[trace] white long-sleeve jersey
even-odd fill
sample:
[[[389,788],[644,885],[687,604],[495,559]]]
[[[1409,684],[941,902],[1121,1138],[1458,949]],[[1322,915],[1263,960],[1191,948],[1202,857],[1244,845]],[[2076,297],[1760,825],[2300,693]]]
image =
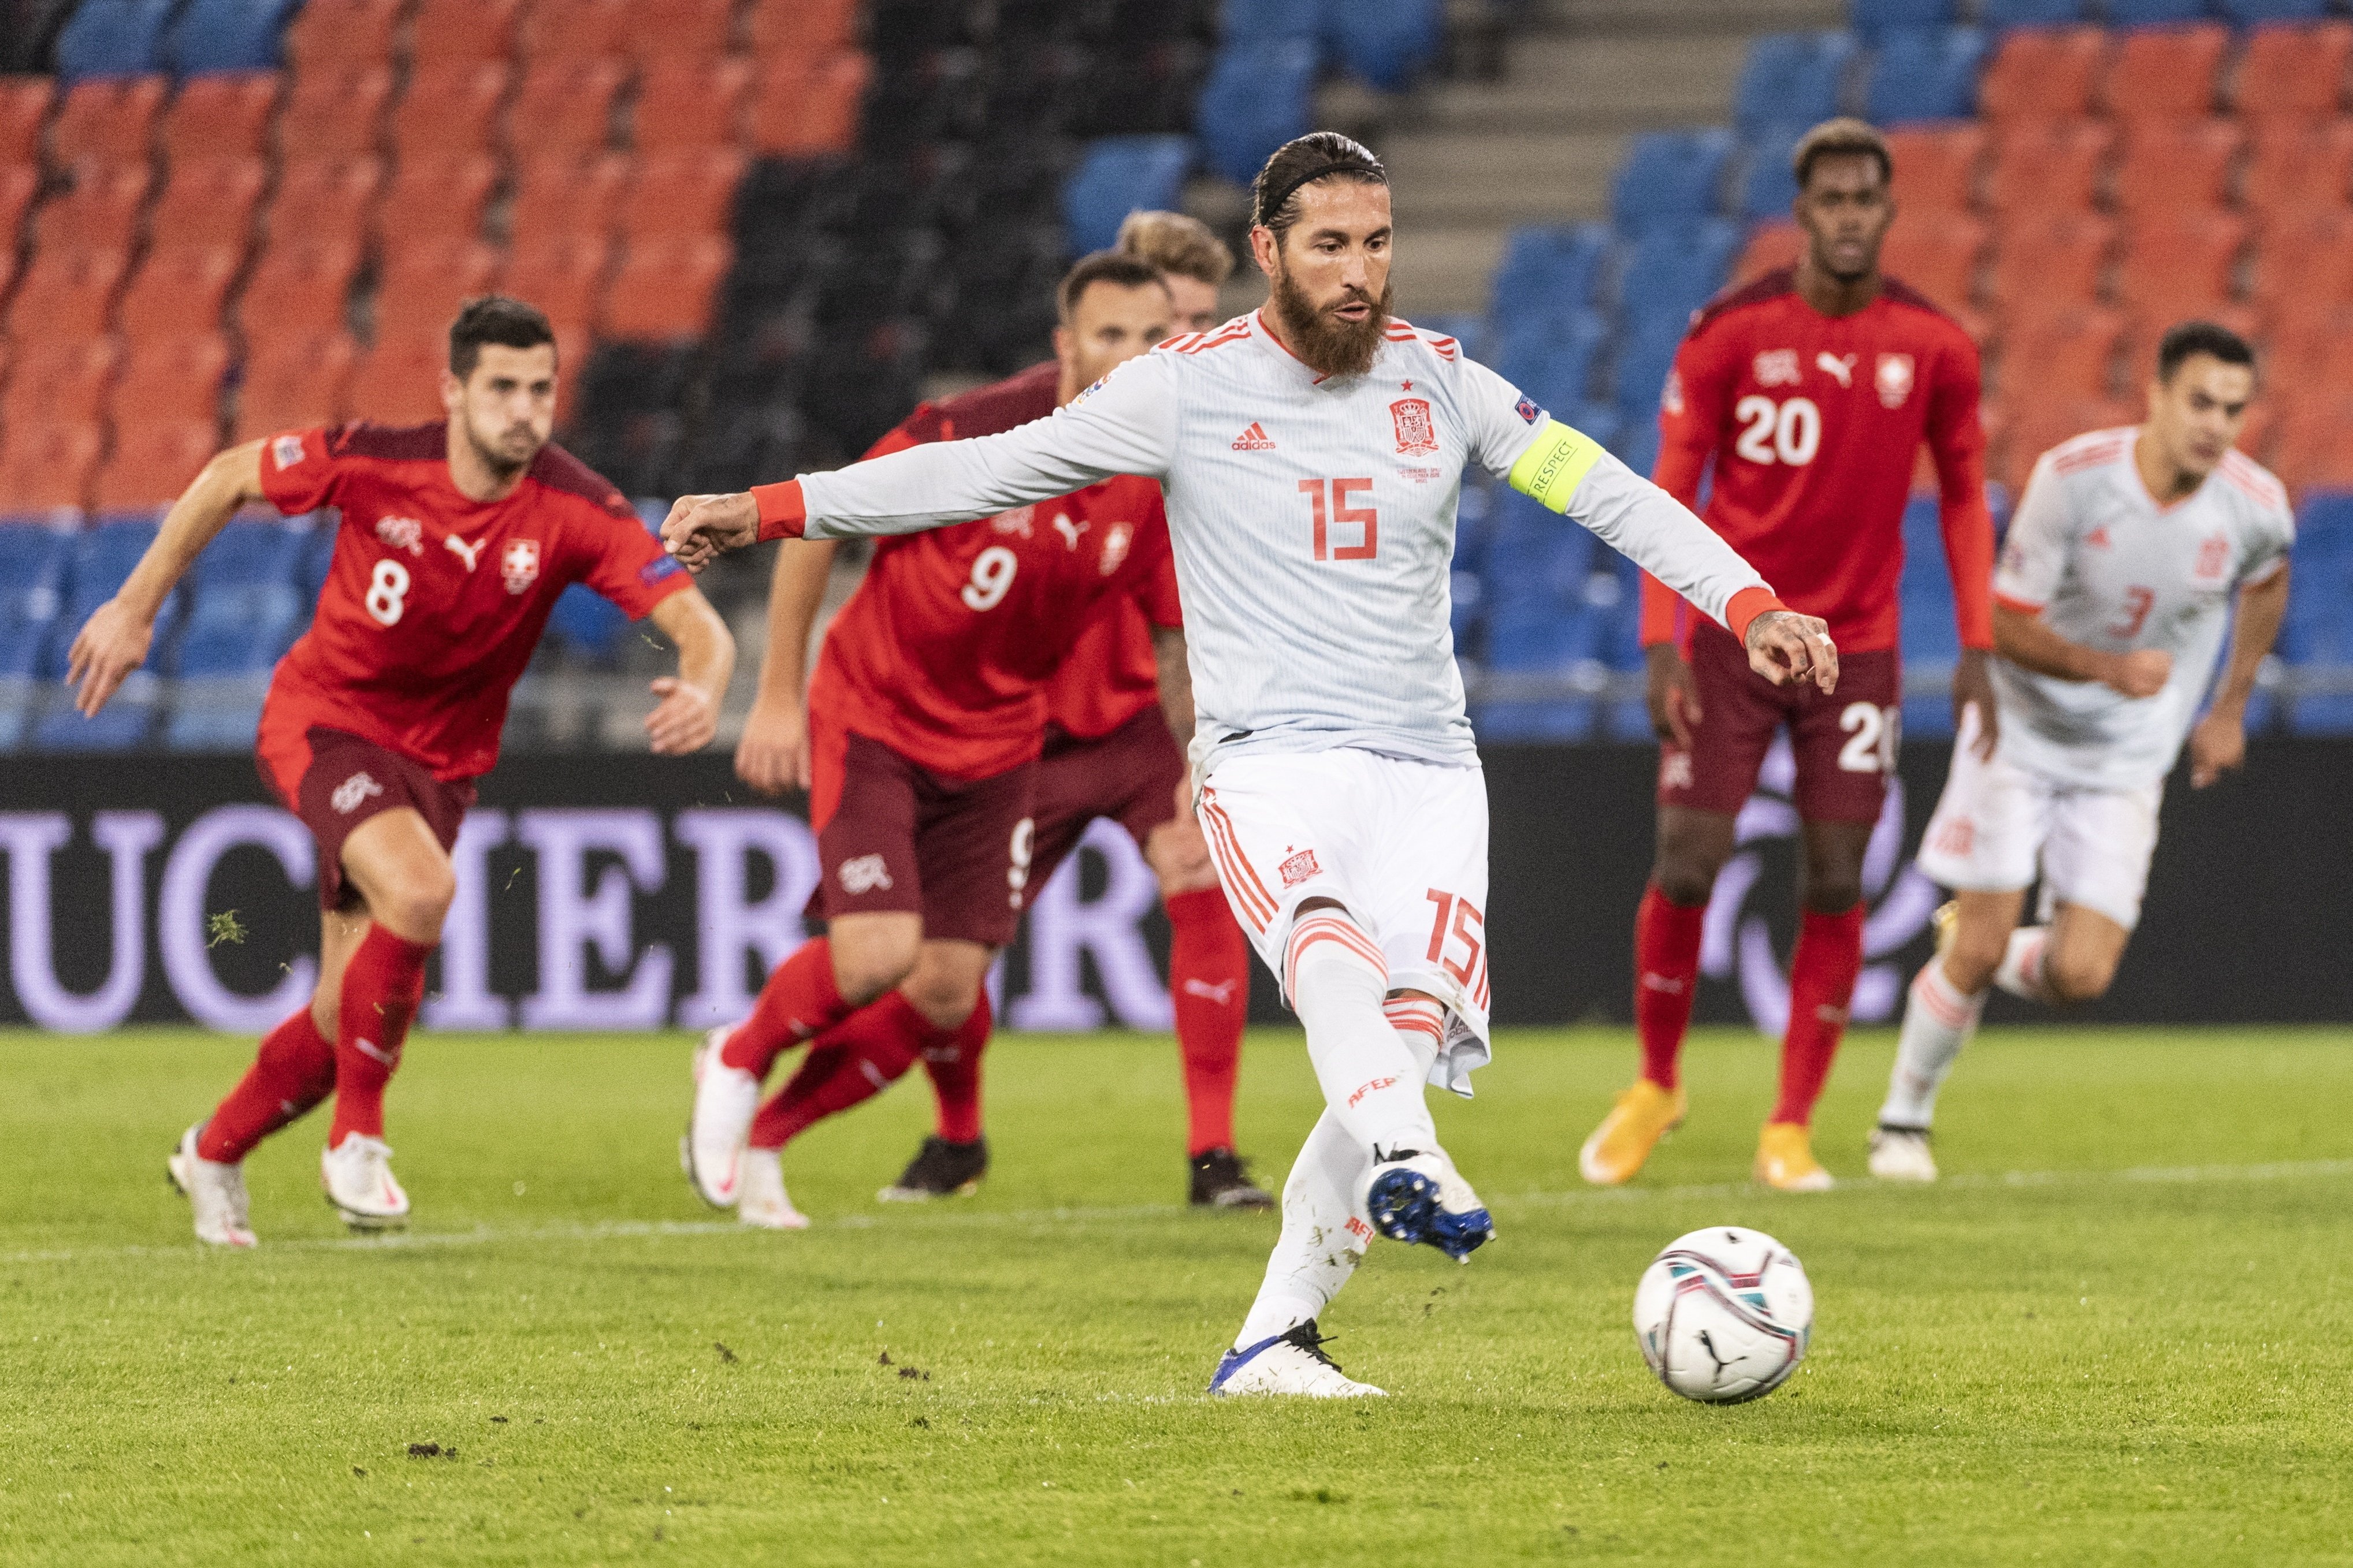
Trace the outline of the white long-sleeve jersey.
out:
[[[1720,622],[1745,589],[1746,616],[1771,598],[1761,578],[1707,526],[1582,435],[1553,420],[1498,375],[1465,357],[1453,340],[1394,321],[1370,373],[1349,380],[1324,380],[1292,354],[1255,312],[1210,331],[1176,338],[1124,364],[1050,416],[1001,435],[924,446],[799,480],[807,538],[904,533],[989,515],[1076,490],[1116,473],[1150,476],[1163,484],[1187,627],[1202,771],[1246,751],[1316,752],[1348,746],[1443,764],[1477,762],[1451,641],[1450,577],[1462,469],[1471,460],[1585,525]]]

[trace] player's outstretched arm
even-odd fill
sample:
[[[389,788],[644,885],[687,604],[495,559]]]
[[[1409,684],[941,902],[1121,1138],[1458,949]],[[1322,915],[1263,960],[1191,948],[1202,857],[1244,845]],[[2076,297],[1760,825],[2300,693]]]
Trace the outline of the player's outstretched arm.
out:
[[[2189,742],[2192,787],[2205,788],[2243,763],[2245,752],[2245,712],[2261,663],[2272,649],[2288,604],[2289,571],[2284,563],[2270,577],[2240,588],[2230,658],[2209,713],[2194,727]]]
[[[654,679],[650,688],[660,701],[645,721],[652,751],[659,755],[684,755],[703,748],[716,737],[718,718],[734,665],[734,643],[726,624],[699,590],[690,587],[662,599],[649,615],[652,622],[678,648],[679,674]]]
[[[2091,647],[2063,637],[2046,624],[2040,614],[1997,602],[1993,615],[1996,651],[2004,658],[2030,671],[2062,679],[2102,683],[2130,698],[2149,698],[2163,690],[2172,673],[2172,656],[2161,648],[2137,648],[2120,653]]]
[[[1181,751],[1190,748],[1196,727],[1196,712],[1189,674],[1187,646],[1185,634],[1180,627],[1155,626],[1150,629],[1155,656],[1157,690],[1164,715]]]
[[[155,617],[177,582],[240,507],[264,500],[260,472],[261,441],[258,440],[216,454],[167,511],[157,536],[115,596],[97,608],[77,635],[69,652],[68,684],[78,688],[76,705],[85,716],[94,716],[149,653]]]
[[[735,773],[752,788],[768,795],[811,787],[812,774],[807,716],[807,665],[810,637],[839,546],[832,541],[786,541],[779,545],[774,569],[767,616],[767,637],[755,700],[735,753]]]

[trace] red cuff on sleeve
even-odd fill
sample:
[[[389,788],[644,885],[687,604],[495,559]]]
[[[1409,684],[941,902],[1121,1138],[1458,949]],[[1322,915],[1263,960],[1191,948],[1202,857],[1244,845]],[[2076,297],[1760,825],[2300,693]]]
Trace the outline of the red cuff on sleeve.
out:
[[[754,487],[750,492],[757,504],[759,523],[758,537],[761,541],[804,537],[807,517],[802,489],[797,480],[788,480],[774,484]]]
[[[1785,611],[1788,608],[1767,588],[1752,587],[1736,592],[1727,604],[1725,617],[1727,627],[1735,637],[1745,643],[1749,626],[1757,616],[1770,612]]]

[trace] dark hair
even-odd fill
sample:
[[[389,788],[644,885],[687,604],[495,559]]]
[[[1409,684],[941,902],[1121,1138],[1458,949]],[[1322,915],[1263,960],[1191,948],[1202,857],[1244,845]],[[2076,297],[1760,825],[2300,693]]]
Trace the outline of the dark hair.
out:
[[[1058,295],[1060,319],[1066,324],[1071,321],[1074,309],[1088,289],[1098,283],[1109,283],[1121,288],[1166,287],[1160,268],[1137,257],[1113,249],[1092,252],[1075,264],[1062,279]]]
[[[2157,373],[2159,383],[2168,383],[2189,358],[2201,354],[2212,357],[2225,364],[2253,368],[2254,357],[2251,345],[2236,332],[2211,321],[2194,320],[2175,324],[2164,332],[2158,352]]]
[[[1252,183],[1252,225],[1272,230],[1279,247],[1299,216],[1296,195],[1303,186],[1335,175],[1361,184],[1388,185],[1387,169],[1365,146],[1336,132],[1316,132],[1287,142],[1271,156]]]
[[[1893,158],[1886,141],[1877,129],[1858,118],[1839,117],[1816,124],[1800,138],[1792,152],[1792,168],[1800,191],[1806,186],[1815,163],[1824,156],[1858,155],[1873,157],[1878,163],[1883,182],[1893,183]]]
[[[480,348],[491,343],[522,350],[556,342],[550,319],[536,307],[519,300],[498,294],[465,300],[449,330],[449,372],[464,382],[479,363]]]

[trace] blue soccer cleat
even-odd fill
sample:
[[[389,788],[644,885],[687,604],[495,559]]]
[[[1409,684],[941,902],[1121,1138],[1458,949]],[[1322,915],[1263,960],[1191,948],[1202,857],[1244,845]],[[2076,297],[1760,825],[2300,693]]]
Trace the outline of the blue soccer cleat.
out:
[[[1377,1152],[1366,1201],[1373,1226],[1382,1235],[1402,1242],[1434,1246],[1461,1263],[1493,1236],[1492,1216],[1442,1152],[1399,1151]]]

